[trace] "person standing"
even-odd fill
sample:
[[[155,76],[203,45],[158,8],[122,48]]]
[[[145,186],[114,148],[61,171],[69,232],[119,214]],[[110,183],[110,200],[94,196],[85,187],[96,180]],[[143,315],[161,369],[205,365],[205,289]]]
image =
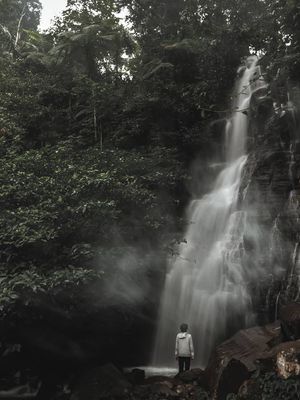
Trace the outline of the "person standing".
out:
[[[194,358],[194,351],[193,342],[191,334],[187,333],[188,327],[187,323],[180,324],[180,333],[178,333],[176,337],[175,350],[175,356],[178,361],[179,367],[179,373],[186,371],[190,369],[190,363]]]

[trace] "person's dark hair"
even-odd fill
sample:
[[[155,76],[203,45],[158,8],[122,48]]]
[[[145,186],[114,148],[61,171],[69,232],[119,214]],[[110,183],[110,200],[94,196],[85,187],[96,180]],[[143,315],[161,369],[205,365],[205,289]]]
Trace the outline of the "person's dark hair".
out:
[[[188,328],[188,325],[186,323],[182,323],[180,326],[181,333],[182,332],[187,332]]]

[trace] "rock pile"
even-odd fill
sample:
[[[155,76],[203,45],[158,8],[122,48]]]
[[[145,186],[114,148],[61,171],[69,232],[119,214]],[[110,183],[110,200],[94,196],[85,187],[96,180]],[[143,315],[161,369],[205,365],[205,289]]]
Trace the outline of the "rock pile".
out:
[[[294,304],[282,310],[282,320],[263,326],[258,326],[240,331],[216,348],[205,371],[196,368],[177,375],[175,377],[159,376],[146,377],[145,371],[135,368],[130,373],[125,373],[112,364],[91,367],[83,371],[79,371],[67,382],[60,382],[60,385],[55,384],[50,391],[45,381],[40,380],[33,391],[31,385],[4,390],[0,394],[0,398],[11,399],[64,400],[165,400],[169,399],[188,400],[275,400],[274,394],[277,390],[283,393],[288,392],[288,397],[278,397],[286,400],[297,399],[290,392],[300,392],[300,339],[297,335],[300,317],[300,305]],[[288,329],[292,332],[294,340],[288,340],[283,325],[287,323]]]
[[[202,381],[206,383],[213,400],[226,400],[229,393],[242,393],[247,392],[249,387],[253,389],[254,385],[253,374],[259,372],[275,374],[279,379],[297,378],[300,374],[300,339],[298,330],[300,319],[300,304],[294,303],[283,308],[281,311],[282,320],[261,327],[259,326],[241,330],[228,340],[217,347],[211,358],[208,366],[203,375]],[[287,340],[285,326],[288,326],[289,331],[293,333],[292,340]]]
[[[173,378],[162,376],[154,376],[149,378],[145,378],[144,371],[135,369],[129,374],[124,374],[112,365],[110,364],[87,372],[77,381],[72,390],[71,400],[115,400],[119,399],[126,400],[164,400],[168,399],[189,400],[209,400],[208,395],[201,386],[203,379],[203,371],[199,369],[195,369],[183,373]]]

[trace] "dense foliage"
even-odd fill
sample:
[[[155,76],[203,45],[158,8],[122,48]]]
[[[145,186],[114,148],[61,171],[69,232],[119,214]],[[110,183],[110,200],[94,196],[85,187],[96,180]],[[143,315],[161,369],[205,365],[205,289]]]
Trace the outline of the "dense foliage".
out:
[[[188,172],[191,161],[197,156],[201,159],[203,170],[198,174],[206,174],[205,161],[216,149],[220,152],[219,132],[209,128],[213,121],[225,118],[230,102],[230,90],[233,84],[237,67],[250,51],[260,53],[270,81],[277,81],[276,91],[279,101],[286,96],[287,91],[299,83],[300,43],[300,10],[297,0],[188,0],[161,1],[155,0],[101,0],[94,1],[70,0],[61,18],[57,19],[48,32],[39,32],[37,28],[41,6],[39,0],[0,0],[0,138],[1,144],[0,193],[0,249],[1,273],[9,291],[0,300],[1,304],[18,297],[15,282],[18,273],[25,286],[40,287],[58,285],[58,277],[64,285],[64,271],[77,271],[67,279],[76,282],[87,274],[109,269],[108,256],[101,258],[102,252],[114,254],[116,249],[123,246],[147,253],[153,250],[160,250],[183,228],[180,220],[188,194]]]

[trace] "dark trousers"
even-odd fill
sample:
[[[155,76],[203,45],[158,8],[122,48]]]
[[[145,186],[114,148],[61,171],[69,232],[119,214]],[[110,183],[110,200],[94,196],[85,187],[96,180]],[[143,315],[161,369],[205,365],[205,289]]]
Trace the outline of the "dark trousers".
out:
[[[179,373],[186,371],[190,369],[190,365],[191,357],[178,357],[179,369]]]

